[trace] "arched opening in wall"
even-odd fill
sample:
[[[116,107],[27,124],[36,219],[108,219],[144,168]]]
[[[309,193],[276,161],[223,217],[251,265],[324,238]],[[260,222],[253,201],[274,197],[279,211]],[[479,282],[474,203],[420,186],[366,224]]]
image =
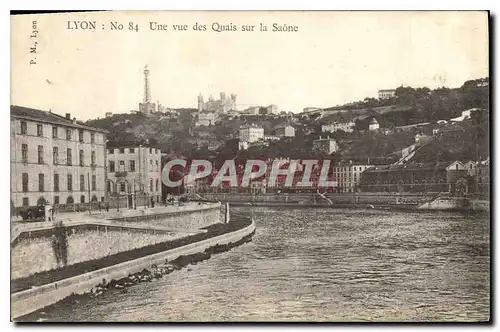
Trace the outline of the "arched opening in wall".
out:
[[[115,191],[114,184],[112,180],[108,179],[107,182],[107,189],[106,187],[107,192],[111,194],[116,192]]]
[[[83,195],[81,195],[80,199],[80,203],[85,203],[85,196]]]
[[[98,200],[97,196],[95,195],[93,195],[91,199],[91,202],[97,202]]]
[[[127,180],[121,179],[123,180],[118,180],[116,184],[116,192],[120,194],[121,195],[128,193],[130,193],[130,186]]]
[[[46,200],[43,196],[41,197],[37,200],[37,205],[45,205],[47,201]]]
[[[68,196],[67,201],[66,199],[66,204],[73,204],[74,202],[74,200],[72,196]]]

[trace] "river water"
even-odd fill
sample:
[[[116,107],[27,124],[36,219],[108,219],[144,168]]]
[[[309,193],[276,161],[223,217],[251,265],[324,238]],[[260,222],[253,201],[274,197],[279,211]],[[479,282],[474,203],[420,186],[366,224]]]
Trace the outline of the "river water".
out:
[[[85,302],[55,309],[47,308],[41,316],[49,321],[324,321],[481,321],[490,319],[490,289],[489,218],[485,216],[466,216],[456,213],[416,213],[361,210],[238,208],[233,213],[253,214],[256,220],[257,230],[252,242],[214,256],[208,260],[172,273],[160,279],[130,287],[127,292],[111,291]]]

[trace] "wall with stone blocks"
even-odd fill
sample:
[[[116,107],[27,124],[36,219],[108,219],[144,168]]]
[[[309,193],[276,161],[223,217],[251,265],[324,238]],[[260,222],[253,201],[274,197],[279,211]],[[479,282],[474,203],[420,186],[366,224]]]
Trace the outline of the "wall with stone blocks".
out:
[[[101,226],[94,228],[87,227],[79,228],[75,227],[68,230],[68,258],[67,265],[71,265],[77,263],[113,255],[120,252],[126,251],[169,240],[179,237],[180,235],[173,232],[163,232],[141,231],[123,228],[124,229],[110,229],[107,227]],[[35,236],[31,237],[24,237],[14,245],[11,251],[11,278],[16,279],[28,276],[35,273],[46,271],[57,268],[57,263],[52,245],[52,240],[50,236]]]

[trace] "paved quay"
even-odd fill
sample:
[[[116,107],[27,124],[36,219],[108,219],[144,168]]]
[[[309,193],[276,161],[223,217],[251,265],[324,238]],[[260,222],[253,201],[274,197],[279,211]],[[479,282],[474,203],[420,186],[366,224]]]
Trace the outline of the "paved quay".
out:
[[[152,229],[164,231],[170,231],[182,233],[203,232],[203,230],[167,228],[156,225],[145,225],[143,224],[135,226],[130,222],[121,222],[112,219],[125,218],[129,218],[153,215],[188,212],[214,208],[218,203],[207,203],[201,204],[197,202],[190,202],[180,206],[163,206],[152,208],[141,207],[136,209],[121,209],[118,211],[115,209],[108,211],[105,210],[88,212],[72,212],[56,213],[54,217],[54,221],[36,222],[25,222],[13,220],[11,230],[11,241],[15,239],[21,232],[48,229],[53,227],[55,222],[62,221],[65,226],[81,225],[87,223],[92,224],[116,226],[141,229]]]

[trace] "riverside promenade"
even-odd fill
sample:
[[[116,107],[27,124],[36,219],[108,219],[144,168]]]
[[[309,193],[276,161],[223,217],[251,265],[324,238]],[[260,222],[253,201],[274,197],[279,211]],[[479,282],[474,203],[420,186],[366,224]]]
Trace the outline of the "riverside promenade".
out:
[[[175,260],[191,262],[182,257],[191,256],[195,259],[207,259],[213,251],[220,252],[250,240],[256,229],[252,219],[239,217],[227,218],[220,203],[192,203],[179,207],[159,207],[154,209],[111,211],[92,215],[85,213],[58,214],[54,221],[61,221],[68,252],[66,261],[61,266],[52,242],[57,230],[54,222],[20,223],[14,222],[12,235],[11,250],[14,261],[18,262],[11,285],[12,318],[15,319],[55,303],[73,294],[84,294],[90,292],[97,286],[104,288],[114,285],[116,281],[146,271]],[[164,267],[171,272],[172,266],[168,265]]]
[[[118,225],[126,225],[120,220],[160,215],[164,215],[194,212],[206,209],[212,209],[219,205],[216,203],[208,203],[190,202],[180,206],[163,206],[152,208],[141,207],[137,209],[121,209],[118,211],[115,209],[87,212],[68,212],[56,213],[54,216],[54,221],[34,222],[27,222],[16,220],[11,220],[11,241],[15,240],[20,233],[54,228],[54,222],[63,222],[64,226],[72,226],[84,224]],[[149,226],[142,222],[140,226],[135,226],[131,223],[126,223],[127,227],[152,228],[166,230],[168,229],[157,225]],[[194,231],[186,227],[176,228],[168,227],[169,230],[179,232]]]

